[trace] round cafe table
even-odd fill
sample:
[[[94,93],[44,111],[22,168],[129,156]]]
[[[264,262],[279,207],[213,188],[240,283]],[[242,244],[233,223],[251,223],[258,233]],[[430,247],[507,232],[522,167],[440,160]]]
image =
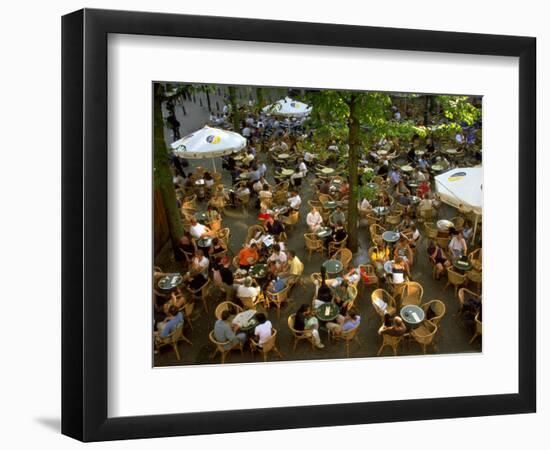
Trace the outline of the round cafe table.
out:
[[[454,155],[458,153],[457,149],[453,148],[448,148],[450,149],[446,149],[445,152],[446,153],[450,155]]]
[[[325,175],[327,175],[331,174],[335,172],[336,171],[332,168],[324,167],[326,168],[321,169],[320,172]]]
[[[334,320],[338,316],[339,312],[339,307],[333,303],[329,302],[320,306],[319,308],[315,309],[315,315],[320,321],[327,322]]]
[[[472,269],[473,267],[471,263],[467,260],[456,259],[453,263],[453,266],[458,270],[462,272],[466,272]]]
[[[254,265],[250,267],[248,271],[248,275],[256,279],[260,279],[265,277],[267,273],[267,265],[265,264],[254,264]]]
[[[208,216],[206,212],[197,212],[194,214],[194,218],[199,222],[207,222],[208,220]]]
[[[244,157],[244,155],[243,154],[239,154],[239,155],[233,157],[233,159],[237,161],[241,161]]]
[[[365,185],[365,186],[370,189],[374,190],[378,190],[379,186],[377,183],[370,182]]]
[[[290,154],[286,153],[280,153],[277,157],[280,159],[288,159],[290,156]]]
[[[201,179],[196,180],[195,183],[196,186],[204,186],[205,184],[205,180],[201,178]]]
[[[291,176],[294,172],[294,170],[285,168],[283,168],[280,173],[281,173],[281,175],[286,177]]]
[[[288,213],[288,207],[286,206],[278,206],[273,208],[273,212],[278,215],[284,215],[287,211]]]
[[[383,268],[384,266],[384,271],[388,274],[392,274],[392,267],[394,263],[394,260],[390,260],[385,262]]]
[[[240,331],[247,333],[253,330],[259,323],[256,317],[256,313],[252,314],[247,310],[240,313],[235,316],[232,322],[240,325]],[[247,321],[245,318],[246,316],[250,316]]]
[[[323,228],[319,228],[315,233],[317,237],[322,239],[330,237],[332,234],[332,229],[328,227],[321,227]]]
[[[198,240],[197,241],[197,246],[201,248],[209,248],[212,244],[213,238],[211,237],[205,237]]]
[[[378,216],[384,216],[388,214],[389,214],[390,209],[388,207],[379,206],[372,209],[374,213]]]
[[[443,166],[439,164],[434,164],[431,166],[431,170],[434,172],[441,172],[443,170]]]
[[[419,156],[423,156],[426,152],[425,150],[415,150],[415,155]]]
[[[421,199],[419,198],[421,197],[415,196],[414,195],[410,197],[410,200],[412,205],[416,205],[416,204],[420,203]]]
[[[323,208],[328,209],[335,209],[338,205],[336,201],[328,201],[324,203],[323,204]]]
[[[323,267],[326,269],[326,273],[330,275],[332,275],[337,274],[341,272],[343,268],[343,265],[341,261],[333,259],[329,259],[323,263]]]
[[[400,238],[400,234],[401,233],[389,230],[385,231],[382,235],[383,240],[388,243],[393,243],[397,242]]]
[[[378,150],[377,153],[379,156],[386,156],[388,153],[388,151],[386,150]]]
[[[183,281],[182,276],[178,273],[170,273],[165,276],[159,279],[158,283],[158,287],[163,290],[170,290],[180,285]]]
[[[415,327],[419,325],[424,321],[425,317],[424,311],[419,306],[410,304],[412,305],[406,305],[402,307],[400,311],[400,315],[404,322],[411,327]]]
[[[409,173],[413,171],[413,167],[409,165],[404,165],[400,167],[401,171],[406,172],[404,173]]]

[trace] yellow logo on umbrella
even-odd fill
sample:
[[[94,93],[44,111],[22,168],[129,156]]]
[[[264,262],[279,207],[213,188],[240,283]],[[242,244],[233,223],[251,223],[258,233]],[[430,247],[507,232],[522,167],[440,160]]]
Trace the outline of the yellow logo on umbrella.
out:
[[[465,177],[467,173],[463,172],[456,172],[449,176],[448,181],[455,182],[453,181],[458,181]]]
[[[216,144],[220,142],[221,141],[221,137],[218,135],[209,135],[206,139],[207,142],[211,144]]]

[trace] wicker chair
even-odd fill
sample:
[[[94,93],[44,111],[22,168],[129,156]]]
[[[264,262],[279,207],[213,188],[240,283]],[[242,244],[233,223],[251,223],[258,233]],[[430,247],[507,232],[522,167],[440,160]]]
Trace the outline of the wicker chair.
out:
[[[410,334],[415,341],[420,345],[422,349],[424,354],[426,355],[427,347],[432,344],[438,329],[438,327],[429,320],[425,320],[421,325],[416,328],[412,330]]]
[[[401,306],[409,305],[411,304],[419,306],[421,304],[423,293],[423,287],[419,283],[411,281],[407,281],[401,293]]]
[[[211,359],[215,357],[217,353],[221,353],[221,364],[225,364],[226,355],[228,355],[230,351],[235,350],[240,350],[241,354],[243,354],[243,344],[240,342],[229,348],[226,348],[226,346],[229,342],[228,341],[224,342],[220,342],[215,339],[213,330],[209,335],[209,340],[214,344],[216,348],[215,352],[211,355]]]
[[[235,313],[235,315],[243,311],[243,308],[236,304],[230,301],[225,301],[218,304],[218,305],[215,310],[215,315],[216,319],[220,320],[222,315],[223,311],[232,309]]]
[[[429,208],[425,209],[420,209],[419,212],[419,219],[424,222],[433,220],[435,214],[434,213],[434,209],[432,208]]]
[[[468,255],[468,259],[470,263],[471,263],[475,270],[480,271],[482,270],[482,249],[481,247],[474,250]]]
[[[334,242],[334,241],[329,242],[328,251],[328,255],[330,258],[334,254],[341,249],[345,248],[347,243],[347,237],[343,239],[344,240]]]
[[[425,230],[426,234],[426,237],[431,240],[436,240],[438,236],[438,230],[434,222],[425,222],[424,225]]]
[[[208,312],[208,306],[207,302],[208,298],[208,294],[211,286],[211,282],[208,278],[205,283],[199,288],[196,290],[190,290],[194,297],[200,297],[201,300],[203,305],[203,308],[207,314]]]
[[[378,225],[382,220],[380,217],[372,215],[373,214],[367,214],[366,217],[368,225],[370,226],[375,224]]]
[[[384,317],[384,314],[387,313],[391,315],[395,314],[397,307],[397,303],[394,297],[389,293],[385,290],[380,288],[373,291],[371,295],[371,301],[374,309],[383,321]],[[381,301],[385,302],[387,306],[385,311],[380,307],[379,302]]]
[[[465,220],[464,219],[462,216],[456,216],[451,219],[451,221],[453,224],[455,229],[459,231],[460,231],[463,229]]]
[[[382,226],[375,224],[369,225],[369,229],[372,241],[375,245],[382,246],[384,245],[384,239],[383,241],[382,235],[386,230]]]
[[[247,209],[250,202],[250,194],[248,193],[246,194],[236,195],[235,197],[235,201],[237,206],[240,205],[242,206],[243,213],[247,218],[248,216],[248,209]]]
[[[294,339],[293,348],[293,352],[295,352],[298,341],[309,341],[311,345],[312,351],[314,348],[314,340],[312,334],[306,330],[302,331],[297,330],[294,328],[295,318],[295,314],[293,314],[288,317],[287,322],[289,328],[292,334]]]
[[[184,341],[188,343],[192,346],[193,345],[191,341],[183,335],[183,323],[180,323],[173,332],[164,338],[156,337],[155,342],[155,349],[160,352],[160,348],[167,345],[171,345],[176,353],[176,357],[178,361],[181,359],[178,348],[178,344],[180,341]]]
[[[280,313],[281,307],[284,303],[290,303],[289,293],[291,285],[287,285],[284,289],[276,293],[270,292],[268,288],[265,293],[266,307],[270,307],[271,305],[275,305],[277,309],[277,319],[281,318],[280,317]]]
[[[289,230],[293,228],[292,227],[298,223],[300,216],[299,211],[291,211],[288,216],[282,216],[282,221],[285,226],[285,228]]]
[[[449,245],[450,239],[449,237],[441,237],[439,236],[435,238],[435,240],[438,246],[445,250],[447,249]]]
[[[397,352],[399,345],[402,341],[403,340],[403,336],[393,336],[386,334],[382,334],[382,343],[378,351],[377,356],[381,356],[385,347],[388,346],[392,348],[394,356],[397,356]]]
[[[471,270],[467,272],[466,271],[466,275],[468,286],[470,283],[474,283],[476,285],[476,289],[479,294],[481,292],[482,276],[482,272],[480,272],[476,270]]]
[[[447,271],[448,281],[443,290],[447,289],[448,286],[453,285],[454,287],[454,292],[456,298],[457,296],[459,287],[465,284],[466,280],[466,275],[461,274],[457,272],[450,268],[448,268]]]
[[[379,287],[379,279],[376,273],[374,266],[370,264],[360,265],[359,266],[360,273],[366,273],[369,281],[365,281],[361,275],[361,280],[359,285],[361,294],[363,291],[364,287],[369,286],[374,286]]]
[[[263,356],[264,362],[267,362],[267,357],[269,352],[273,351],[278,354],[279,359],[283,359],[283,355],[281,354],[276,346],[277,330],[272,328],[272,334],[270,338],[260,346],[257,342],[250,338],[250,348],[253,355],[258,350]]]
[[[360,347],[362,343],[357,335],[359,330],[359,326],[357,326],[352,329],[347,331],[344,331],[338,334],[334,333],[330,328],[329,331],[329,335],[331,342],[338,340],[344,341],[346,351],[346,355],[349,359],[350,353],[350,345],[352,341],[355,341]]]
[[[428,312],[431,310],[434,315],[429,319],[434,325],[439,326],[439,323],[442,319],[445,314],[446,310],[446,306],[444,302],[438,299],[434,299],[422,305],[421,306],[425,314],[425,317],[428,317]]]
[[[322,255],[324,252],[323,242],[317,238],[317,236],[313,233],[305,233],[304,236],[304,240],[306,247],[307,252],[308,250],[308,259],[311,260],[311,254],[314,252],[320,252]]]
[[[262,233],[264,232],[264,228],[260,225],[253,225],[249,227],[248,228],[246,239],[246,243],[249,243],[251,239],[255,237],[258,233]]]
[[[471,345],[475,340],[475,339],[482,336],[482,322],[479,318],[479,311],[476,315],[474,320],[475,320],[476,327],[475,332],[470,341],[469,342]]]
[[[388,215],[385,220],[386,224],[393,226],[397,226],[401,223],[402,219],[402,213],[397,213],[399,214]]]
[[[464,310],[465,302],[468,297],[471,297],[479,301],[481,301],[481,296],[478,294],[468,289],[464,288],[460,288],[458,292],[458,300],[459,306],[458,315],[462,314],[463,310]]]
[[[351,262],[353,257],[353,253],[347,248],[343,248],[339,250],[332,256],[332,259],[336,259],[340,261],[342,263],[343,269],[343,270],[347,270],[348,267]]]
[[[217,236],[223,243],[225,248],[230,252],[230,248],[229,243],[231,232],[229,228],[222,228],[217,232]]]

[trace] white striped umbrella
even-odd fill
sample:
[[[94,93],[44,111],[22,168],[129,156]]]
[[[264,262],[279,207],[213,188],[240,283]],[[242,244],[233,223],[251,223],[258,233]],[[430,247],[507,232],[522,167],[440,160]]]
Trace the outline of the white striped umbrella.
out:
[[[303,117],[308,115],[311,113],[312,107],[306,104],[292,99],[288,97],[284,98],[263,108],[263,112],[275,115],[290,117]]]

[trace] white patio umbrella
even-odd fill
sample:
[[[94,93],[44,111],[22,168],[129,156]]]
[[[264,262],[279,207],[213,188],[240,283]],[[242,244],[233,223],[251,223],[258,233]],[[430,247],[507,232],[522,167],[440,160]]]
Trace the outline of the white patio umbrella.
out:
[[[450,170],[435,177],[435,187],[442,201],[456,208],[461,207],[474,212],[476,218],[474,226],[473,240],[476,234],[478,217],[482,215],[483,199],[483,193],[482,189],[483,181],[482,167],[470,167],[468,168],[457,168]]]
[[[172,151],[176,156],[191,159],[198,159],[213,158],[228,155],[241,150],[245,147],[247,142],[245,138],[237,133],[206,126],[201,129],[194,132],[171,144]],[[213,159],[214,171],[217,170]]]
[[[286,96],[285,98],[271,104],[263,108],[263,112],[275,115],[290,117],[303,117],[308,115],[311,113],[312,107],[306,104],[292,99]]]

